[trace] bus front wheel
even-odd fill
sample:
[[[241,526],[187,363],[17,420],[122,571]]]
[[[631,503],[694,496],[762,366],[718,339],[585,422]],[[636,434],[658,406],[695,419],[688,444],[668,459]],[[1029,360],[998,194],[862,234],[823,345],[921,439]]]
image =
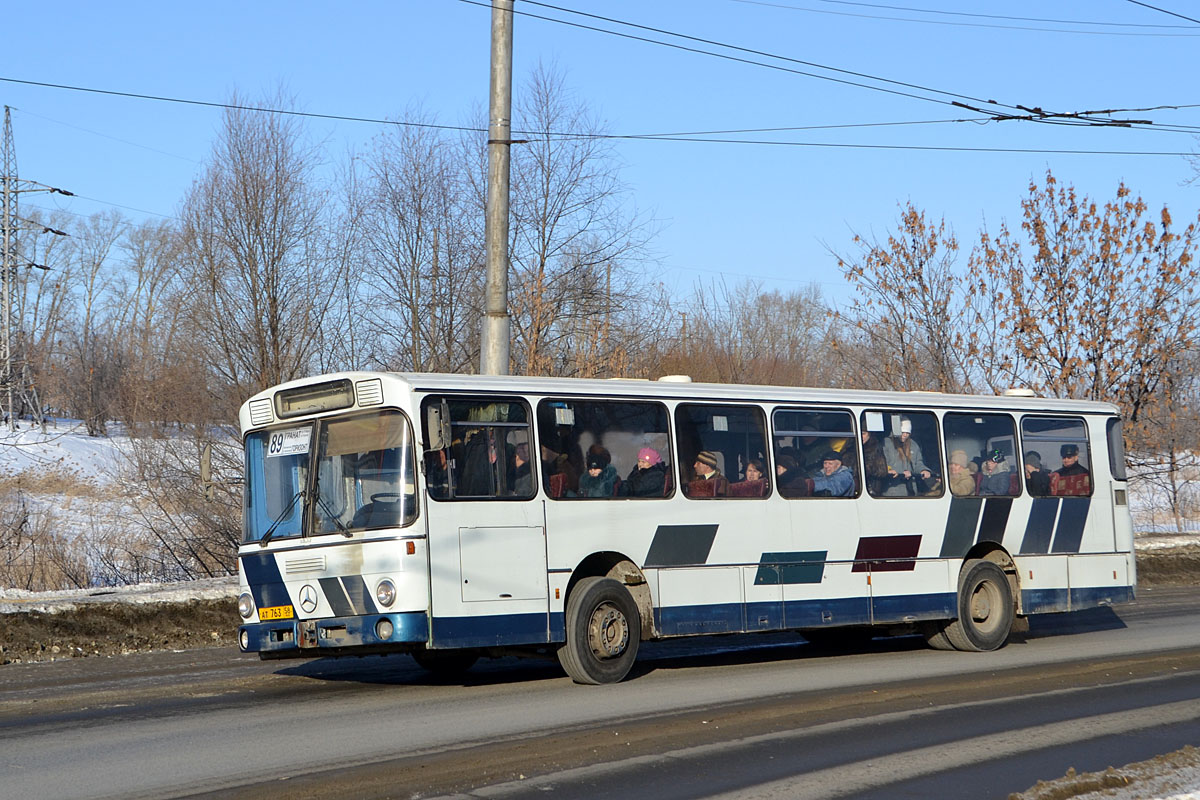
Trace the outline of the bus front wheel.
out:
[[[993,562],[985,560],[974,560],[965,565],[959,582],[958,601],[958,618],[949,622],[941,632],[947,640],[956,650],[978,652],[995,650],[1004,645],[1011,632],[1015,611],[1011,586],[1002,568]]]
[[[640,643],[641,621],[636,604],[630,594],[620,582],[609,578],[589,577],[579,581],[568,596],[565,615],[566,643],[557,652],[559,662],[568,675],[577,683],[594,685],[619,682],[628,674],[634,663]]]

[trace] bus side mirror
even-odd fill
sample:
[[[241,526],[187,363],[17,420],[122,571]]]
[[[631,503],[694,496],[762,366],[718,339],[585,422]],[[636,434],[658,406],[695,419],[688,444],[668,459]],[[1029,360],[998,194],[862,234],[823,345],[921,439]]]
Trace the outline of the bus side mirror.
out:
[[[426,406],[426,422],[427,450],[441,450],[446,448],[451,440],[451,435],[448,404],[444,400],[439,404]]]

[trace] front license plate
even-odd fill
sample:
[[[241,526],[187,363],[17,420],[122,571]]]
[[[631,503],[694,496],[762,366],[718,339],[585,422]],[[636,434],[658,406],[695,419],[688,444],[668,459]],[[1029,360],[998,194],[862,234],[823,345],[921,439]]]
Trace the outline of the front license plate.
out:
[[[259,609],[259,616],[260,620],[268,620],[289,619],[294,617],[294,611],[293,606],[288,605],[284,606],[266,607]]]

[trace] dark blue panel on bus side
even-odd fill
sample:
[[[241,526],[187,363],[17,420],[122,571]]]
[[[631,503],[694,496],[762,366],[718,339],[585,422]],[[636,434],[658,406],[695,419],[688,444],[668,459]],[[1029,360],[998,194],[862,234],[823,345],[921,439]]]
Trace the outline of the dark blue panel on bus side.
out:
[[[705,564],[712,547],[718,528],[717,524],[701,524],[697,525],[658,525],[644,563],[644,567],[662,567]]]
[[[828,551],[767,552],[762,554],[759,567],[755,577],[754,585],[800,584],[814,584],[822,581]]]
[[[434,617],[432,624],[432,641],[435,647],[482,647],[542,643],[548,641],[548,619],[545,613],[495,615],[463,617]]]
[[[1052,547],[1052,552],[1059,553],[1076,553],[1080,552],[1080,546],[1091,501],[1091,497],[1064,497]]]
[[[1047,498],[1034,498],[1032,505],[1023,540],[1019,552],[1023,554],[1041,554],[1048,553],[1060,502],[1060,498]]]
[[[985,541],[1002,542],[1013,501],[1012,497],[990,497],[985,500],[982,518],[980,523],[977,541],[981,542]]]
[[[983,500],[977,497],[952,497],[946,525],[940,557],[960,557],[966,554],[973,543],[978,523]]]

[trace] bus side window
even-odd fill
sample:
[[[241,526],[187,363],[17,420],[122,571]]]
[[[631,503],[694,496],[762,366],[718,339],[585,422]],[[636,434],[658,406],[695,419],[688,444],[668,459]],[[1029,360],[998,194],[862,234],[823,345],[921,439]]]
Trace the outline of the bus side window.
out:
[[[766,422],[762,410],[756,406],[680,404],[675,413],[678,438],[677,458],[683,478],[682,489],[689,498],[741,498],[760,499],[769,495],[771,483],[769,467]]]
[[[859,492],[859,467],[852,414],[839,410],[777,408],[772,416],[776,482],[781,495],[788,498],[823,497],[856,497]]]
[[[537,406],[537,421],[540,444],[540,472],[544,489],[552,500],[611,500],[615,498],[642,498],[661,499],[672,494],[668,413],[664,405],[657,402],[622,400],[551,399],[542,400]]]
[[[1094,487],[1091,471],[1092,464],[1086,426],[1083,419],[1027,416],[1022,419],[1021,426],[1024,468],[1029,493],[1034,496],[1091,496]]]
[[[862,419],[864,462],[867,468],[868,490],[873,497],[941,497],[944,491],[941,470],[941,452],[939,428],[935,414],[925,411],[887,411],[863,411]]]
[[[444,403],[449,412],[450,441],[440,449],[427,451],[425,455],[426,483],[431,498],[442,500],[530,499],[536,492],[530,456],[532,441],[528,410],[523,401],[515,398],[493,397],[467,398],[455,397],[427,397],[424,406]],[[426,441],[434,440],[427,430]]]
[[[946,466],[947,483],[954,496],[1015,496],[1020,494],[1021,478],[1021,459],[1017,451],[1015,422],[1010,415],[989,413],[947,413],[943,419],[943,429],[948,455]]]

